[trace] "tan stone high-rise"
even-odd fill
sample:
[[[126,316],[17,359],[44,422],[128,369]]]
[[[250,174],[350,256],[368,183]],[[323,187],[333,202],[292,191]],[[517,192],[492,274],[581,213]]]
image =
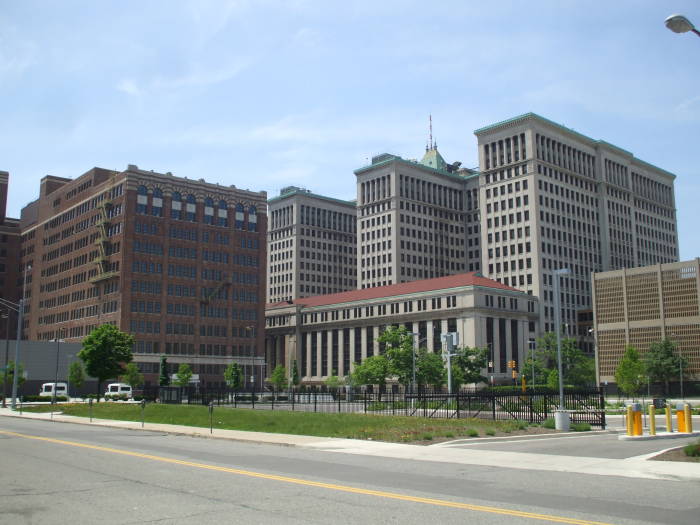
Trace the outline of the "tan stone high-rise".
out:
[[[478,177],[475,171],[460,167],[460,162],[446,163],[435,146],[430,144],[420,162],[404,159],[396,155],[384,154],[373,157],[371,165],[355,170],[357,181],[358,251],[357,288],[368,288],[481,270],[481,259],[478,217],[479,206],[478,193]]]
[[[489,277],[539,296],[541,331],[554,331],[553,271],[560,268],[571,268],[571,275],[562,278],[562,321],[568,334],[575,335],[578,311],[590,309],[592,302],[590,273],[619,268],[678,261],[678,245],[673,184],[675,175],[638,159],[631,153],[606,142],[593,139],[532,113],[528,113],[475,131],[479,147],[482,251],[484,273]]]
[[[357,246],[356,241],[356,210],[354,201],[345,201],[314,194],[302,188],[291,186],[282,189],[279,196],[269,200],[270,223],[267,241],[268,245],[268,273],[267,300],[271,303],[356,289]]]

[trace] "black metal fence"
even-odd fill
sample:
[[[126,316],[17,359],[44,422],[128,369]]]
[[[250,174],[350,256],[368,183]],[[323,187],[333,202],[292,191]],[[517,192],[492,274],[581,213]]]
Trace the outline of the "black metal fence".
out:
[[[524,391],[501,389],[465,390],[452,394],[438,390],[423,389],[414,392],[393,386],[389,391],[369,387],[355,388],[297,388],[281,391],[248,392],[174,387],[159,387],[143,393],[148,397],[156,398],[163,403],[201,404],[265,410],[284,410],[331,413],[357,413],[383,415],[414,416],[433,418],[478,418],[496,420],[520,420],[532,423],[541,423],[554,416],[554,412],[559,406],[559,393],[548,390],[530,390]],[[566,389],[564,395],[564,408],[570,413],[571,423],[586,423],[605,430],[605,402],[603,389],[589,389]]]

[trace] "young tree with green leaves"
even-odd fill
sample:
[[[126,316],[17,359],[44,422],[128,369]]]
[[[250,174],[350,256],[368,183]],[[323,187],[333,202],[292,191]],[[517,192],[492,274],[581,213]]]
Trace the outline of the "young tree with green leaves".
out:
[[[369,385],[379,385],[380,391],[384,388],[389,372],[389,361],[384,355],[376,355],[367,358],[361,363],[355,365],[355,369],[353,376],[358,384]]]
[[[385,354],[388,361],[390,374],[396,376],[399,383],[407,386],[411,383],[413,375],[414,357],[414,344],[413,335],[407,331],[404,326],[390,326],[381,334],[377,341],[385,345],[386,350]]]
[[[131,362],[126,365],[124,372],[122,377],[124,382],[130,385],[132,389],[136,389],[140,387],[144,384],[144,376],[140,372],[136,363]]]
[[[446,371],[445,364],[441,356],[435,353],[429,352],[425,349],[420,349],[416,359],[416,380],[419,385],[430,385],[437,389],[441,387],[445,384],[446,376]]]
[[[275,387],[276,391],[282,390],[287,383],[287,374],[286,369],[283,365],[279,364],[274,369],[270,377],[270,383]]]
[[[561,345],[563,375],[565,384],[577,386],[587,386],[595,383],[595,368],[594,359],[586,356],[577,346],[574,338],[562,338]],[[556,333],[549,332],[537,340],[536,359],[541,362],[549,384],[553,370],[558,372],[557,354]]]
[[[615,378],[618,389],[628,396],[635,396],[643,386],[647,379],[644,362],[640,359],[639,354],[635,347],[631,346],[627,346],[626,350],[615,371]]]
[[[482,375],[482,371],[488,367],[488,362],[489,352],[487,348],[470,347],[467,346],[457,349],[456,356],[452,357],[452,369],[453,391],[457,391],[462,384],[474,384],[487,381],[487,378]],[[456,384],[455,369],[459,370],[457,376],[460,382]]]
[[[665,395],[669,395],[669,381],[672,379],[680,379],[681,369],[687,370],[687,360],[682,356],[678,355],[678,351],[676,346],[670,339],[666,338],[661,341],[652,343],[644,359],[647,373],[652,381],[664,381]]]
[[[336,371],[334,369],[332,375],[328,376],[324,382],[327,387],[332,389],[336,389],[340,387],[342,383],[341,379],[336,375]]]
[[[192,377],[193,373],[191,367],[186,363],[180,363],[175,378],[175,384],[179,387],[183,388],[188,386]]]
[[[85,378],[85,373],[83,365],[80,361],[75,361],[70,364],[69,368],[68,377],[69,385],[79,389],[84,384]]]
[[[97,379],[97,387],[98,401],[102,391],[101,386],[105,380],[117,377],[122,374],[125,365],[133,360],[132,349],[134,342],[134,337],[121,331],[113,325],[105,324],[92,330],[90,334],[83,339],[82,347],[77,356],[82,360],[89,375]]]
[[[297,361],[295,358],[292,362],[291,371],[291,381],[292,385],[297,386],[300,384],[300,378]]]
[[[170,386],[170,377],[168,373],[167,359],[165,355],[160,357],[159,372],[159,386]]]
[[[6,384],[12,385],[14,378],[15,365],[14,361],[9,361],[6,369],[3,375],[3,385]],[[18,386],[21,386],[25,381],[23,364],[20,362],[18,367]]]
[[[235,391],[238,391],[242,387],[243,383],[243,371],[240,365],[236,362],[231,362],[227,367],[224,372],[224,377],[228,386]]]

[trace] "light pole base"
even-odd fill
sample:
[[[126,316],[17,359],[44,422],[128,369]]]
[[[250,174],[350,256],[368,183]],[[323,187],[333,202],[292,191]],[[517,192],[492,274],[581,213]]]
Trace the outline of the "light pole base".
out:
[[[562,410],[557,410],[554,412],[555,426],[555,430],[569,431],[570,427],[570,416],[568,411]]]

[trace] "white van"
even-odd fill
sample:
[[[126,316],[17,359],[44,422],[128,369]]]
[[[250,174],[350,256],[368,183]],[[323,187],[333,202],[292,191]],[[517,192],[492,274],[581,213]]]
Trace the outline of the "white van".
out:
[[[60,382],[56,383],[52,382],[51,383],[43,383],[39,395],[39,396],[44,397],[53,397],[54,393],[54,385],[57,385],[56,392],[56,396],[63,396],[68,397],[68,384],[64,382]]]
[[[129,400],[132,398],[132,389],[130,385],[123,383],[112,383],[107,385],[107,389],[104,395],[105,399],[109,396],[120,395],[125,394]]]

